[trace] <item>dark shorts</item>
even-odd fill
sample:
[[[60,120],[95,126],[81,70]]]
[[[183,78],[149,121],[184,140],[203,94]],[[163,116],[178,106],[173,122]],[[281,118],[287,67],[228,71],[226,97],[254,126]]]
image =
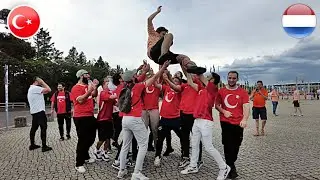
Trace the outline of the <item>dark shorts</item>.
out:
[[[161,38],[150,50],[150,55],[152,60],[157,64],[161,65],[165,62],[159,62],[158,60],[161,54],[161,48],[164,38]],[[169,64],[179,64],[177,60],[177,58],[178,54],[175,54],[170,51],[168,53],[168,59],[166,60],[171,60],[171,63]]]
[[[267,112],[266,107],[253,107],[252,109],[252,113],[253,119],[257,120],[258,119],[260,118],[262,120],[267,120]]]
[[[300,107],[300,105],[299,101],[295,100],[293,102],[294,107]]]
[[[112,121],[108,121],[109,120],[105,121],[97,121],[97,125],[98,135],[99,141],[106,141],[108,139],[112,138],[113,134],[113,125]]]

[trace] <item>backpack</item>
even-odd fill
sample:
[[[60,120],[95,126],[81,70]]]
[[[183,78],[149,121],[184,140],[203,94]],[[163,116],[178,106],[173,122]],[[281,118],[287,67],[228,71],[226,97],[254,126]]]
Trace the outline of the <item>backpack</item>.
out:
[[[122,90],[121,91],[119,97],[119,108],[120,112],[126,113],[126,114],[130,112],[133,106],[137,104],[140,100],[140,99],[132,105],[132,99],[131,95],[132,89],[134,86],[134,84],[129,83],[131,84],[126,84]]]

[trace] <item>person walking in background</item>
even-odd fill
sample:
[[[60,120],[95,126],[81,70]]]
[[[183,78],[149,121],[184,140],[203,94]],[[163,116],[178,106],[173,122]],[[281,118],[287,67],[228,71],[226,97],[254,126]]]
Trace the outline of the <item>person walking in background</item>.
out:
[[[279,116],[278,115],[276,112],[278,104],[279,98],[279,94],[276,88],[274,88],[271,93],[271,98],[273,109],[273,113],[275,116]]]
[[[65,84],[63,83],[58,83],[57,89],[59,90],[52,95],[51,100],[51,112],[52,116],[54,112],[55,111],[57,115],[58,126],[60,135],[60,139],[62,142],[65,138],[64,137],[64,121],[66,121],[66,128],[67,136],[66,134],[67,139],[70,139],[71,138],[70,134],[71,128],[71,104],[70,93],[67,91],[65,91]]]
[[[297,110],[299,110],[300,114],[299,116],[303,116],[302,111],[300,105],[300,92],[296,87],[292,90],[294,90],[293,94],[293,98],[294,112],[294,116],[297,116]]]
[[[32,123],[30,131],[30,143],[29,150],[34,150],[40,148],[40,146],[35,144],[35,134],[40,125],[41,130],[42,150],[42,152],[44,152],[52,150],[52,148],[48,146],[47,145],[46,141],[47,135],[47,118],[45,112],[45,107],[44,94],[51,92],[51,88],[40,78],[36,77],[33,82],[33,84],[29,87],[27,97],[29,104],[30,108],[30,112],[32,116]]]
[[[253,104],[252,113],[253,119],[255,119],[256,123],[256,131],[254,135],[254,136],[258,136],[260,135],[264,136],[265,134],[265,128],[267,117],[267,111],[265,105],[268,98],[268,92],[263,86],[263,82],[259,80],[257,83],[256,89],[253,90],[251,94],[250,99],[253,100]],[[259,118],[260,118],[262,122],[261,135],[259,132]]]

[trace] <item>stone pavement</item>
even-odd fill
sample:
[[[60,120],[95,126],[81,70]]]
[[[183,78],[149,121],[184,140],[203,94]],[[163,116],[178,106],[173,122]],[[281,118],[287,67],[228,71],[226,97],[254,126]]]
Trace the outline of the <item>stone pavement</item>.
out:
[[[241,178],[237,179],[254,180],[267,180],[271,179],[298,180],[309,180],[320,179],[320,135],[319,131],[320,125],[320,113],[319,109],[320,101],[303,101],[302,106],[305,117],[294,117],[290,116],[292,104],[287,101],[281,101],[279,105],[279,112],[280,116],[274,117],[270,114],[271,106],[268,104],[269,116],[265,137],[253,137],[254,122],[250,120],[249,126],[245,131],[244,140],[242,145],[237,163],[238,171]],[[72,139],[60,142],[56,122],[52,122],[48,124],[48,143],[54,150],[50,152],[42,153],[41,149],[33,151],[28,151],[29,141],[28,135],[30,127],[14,129],[7,131],[0,131],[0,179],[10,180],[23,179],[29,180],[42,179],[116,179],[117,170],[111,167],[112,162],[98,162],[93,164],[87,165],[87,172],[83,174],[76,173],[74,169],[75,161],[76,134],[73,126]],[[161,167],[157,168],[153,166],[154,152],[148,152],[145,160],[143,173],[151,179],[156,179],[160,180],[169,179],[215,179],[218,172],[218,168],[215,162],[205,152],[203,159],[205,164],[201,169],[199,173],[190,175],[180,175],[178,166],[180,145],[176,136],[174,134],[173,143],[175,152],[167,158],[163,159]],[[223,154],[221,143],[221,131],[219,125],[219,121],[216,120],[214,130],[214,146]],[[40,144],[39,131],[36,136],[38,144]]]

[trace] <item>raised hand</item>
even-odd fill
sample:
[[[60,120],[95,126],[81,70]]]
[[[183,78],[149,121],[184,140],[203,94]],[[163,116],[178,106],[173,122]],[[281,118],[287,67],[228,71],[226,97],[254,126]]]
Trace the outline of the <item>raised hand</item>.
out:
[[[160,6],[157,8],[157,12],[160,13],[161,11],[162,6]]]

